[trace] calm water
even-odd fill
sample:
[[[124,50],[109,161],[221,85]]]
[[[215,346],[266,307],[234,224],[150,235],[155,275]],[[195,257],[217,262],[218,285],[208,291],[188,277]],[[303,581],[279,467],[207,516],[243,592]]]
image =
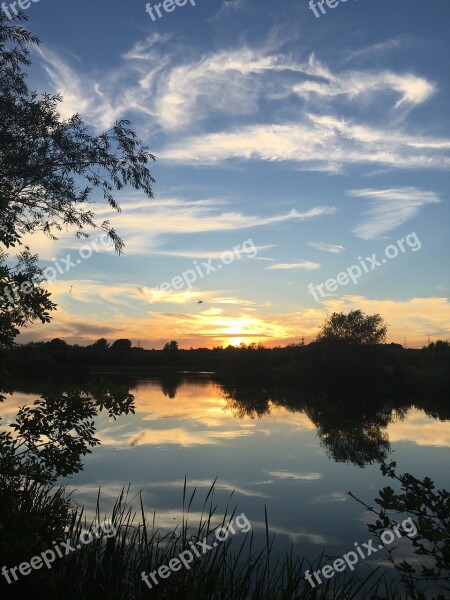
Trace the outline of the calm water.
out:
[[[370,538],[365,525],[371,519],[361,506],[348,496],[349,491],[371,504],[380,488],[392,482],[383,477],[377,464],[367,464],[367,460],[381,454],[397,461],[400,472],[408,471],[418,476],[428,475],[441,487],[447,486],[450,469],[450,422],[437,420],[412,406],[401,412],[384,407],[369,418],[347,414],[337,405],[330,412],[321,405],[309,406],[295,400],[295,394],[271,393],[266,390],[231,388],[226,390],[204,377],[162,381],[155,378],[138,378],[130,389],[136,400],[136,414],[112,420],[102,414],[96,419],[97,435],[103,444],[86,457],[84,470],[69,479],[69,489],[75,488],[74,499],[89,509],[94,506],[99,484],[102,489],[103,507],[106,512],[124,485],[131,484],[133,494],[141,490],[148,513],[156,512],[159,527],[171,527],[181,520],[182,492],[185,475],[190,489],[198,487],[198,502],[193,505],[193,523],[213,479],[217,478],[215,500],[219,515],[223,513],[233,490],[232,507],[237,503],[239,512],[244,512],[258,537],[264,530],[264,507],[267,507],[271,531],[276,534],[275,546],[279,549],[293,543],[297,552],[313,560],[325,546],[329,555],[339,555],[352,549],[354,542],[365,542]],[[12,421],[18,405],[31,403],[37,396],[18,392],[3,405],[5,421]]]

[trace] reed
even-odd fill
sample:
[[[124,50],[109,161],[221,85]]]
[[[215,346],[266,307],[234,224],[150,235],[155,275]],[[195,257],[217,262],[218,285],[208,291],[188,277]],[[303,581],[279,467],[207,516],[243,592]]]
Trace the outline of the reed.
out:
[[[276,600],[331,599],[341,600],[362,599],[392,600],[403,598],[396,585],[377,569],[368,568],[365,577],[340,573],[314,590],[302,577],[306,569],[317,569],[324,561],[323,553],[312,565],[296,555],[291,545],[280,558],[274,550],[267,514],[265,512],[265,545],[256,548],[253,531],[228,539],[193,561],[188,569],[182,568],[150,589],[141,578],[141,573],[154,571],[189,548],[191,544],[212,536],[217,528],[226,526],[235,516],[236,509],[231,510],[228,502],[223,516],[219,519],[213,499],[215,481],[211,486],[203,503],[200,520],[192,524],[190,511],[197,492],[196,488],[189,494],[185,479],[183,491],[183,514],[181,522],[171,531],[158,530],[156,514],[147,515],[141,495],[130,499],[130,488],[122,490],[114,505],[110,518],[116,534],[113,538],[103,534],[56,564],[52,572],[54,597],[72,600],[145,600],[149,599],[200,600]],[[82,508],[74,509],[66,535],[74,543],[78,541],[82,530],[103,521],[98,494],[94,519],[88,521]],[[138,504],[138,510],[133,508],[133,502]]]

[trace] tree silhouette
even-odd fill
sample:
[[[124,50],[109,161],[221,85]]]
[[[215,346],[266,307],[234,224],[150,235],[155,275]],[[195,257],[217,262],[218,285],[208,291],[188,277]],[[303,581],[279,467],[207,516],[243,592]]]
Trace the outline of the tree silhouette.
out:
[[[127,339],[118,339],[113,343],[111,347],[111,351],[127,351],[131,350],[132,346],[131,340]]]
[[[37,256],[25,247],[17,256],[15,266],[2,247],[8,249],[20,244],[24,235],[34,232],[42,232],[54,240],[62,229],[72,229],[77,237],[89,237],[85,229],[99,228],[114,245],[119,254],[123,249],[124,243],[107,221],[98,221],[91,208],[94,192],[99,190],[112,209],[120,210],[113,194],[128,185],[143,192],[151,199],[153,181],[148,165],[154,158],[129,127],[129,121],[117,121],[109,131],[93,136],[77,114],[68,119],[62,119],[57,109],[62,97],[45,93],[40,96],[28,89],[24,68],[30,64],[30,53],[26,44],[39,44],[39,40],[17,24],[8,21],[0,11],[0,286],[0,345],[10,346],[21,327],[36,320],[48,323],[50,312],[57,308],[50,300],[49,295],[41,286],[46,277],[37,265]],[[19,14],[15,21],[25,20],[25,16]]]
[[[176,352],[179,350],[178,343],[175,341],[171,341],[170,343],[166,343],[164,346],[163,350],[166,352]]]
[[[25,18],[22,13],[9,22],[0,10],[0,348],[11,348],[21,328],[34,321],[49,322],[51,313],[56,307],[43,285],[48,276],[37,264],[38,256],[22,244],[24,235],[40,232],[55,240],[61,230],[73,231],[75,236],[87,238],[93,228],[101,231],[120,254],[125,244],[107,221],[99,221],[91,208],[99,191],[111,209],[120,210],[113,194],[127,186],[140,190],[151,199],[153,179],[148,166],[154,158],[129,127],[128,121],[117,121],[109,131],[94,136],[78,115],[64,120],[57,111],[62,97],[45,93],[41,95],[29,90],[24,69],[31,63],[27,44],[37,45],[40,41],[19,25]],[[2,426],[0,433],[0,484],[1,528],[0,559],[4,559],[2,552],[7,550],[10,558],[33,555],[25,551],[46,538],[45,548],[64,530],[67,502],[62,491],[53,492],[51,486],[59,477],[78,471],[82,466],[81,459],[97,442],[93,418],[104,408],[111,417],[134,411],[133,397],[127,393],[114,396],[108,388],[97,398],[81,389],[56,395],[44,395],[31,406],[22,406],[9,431]],[[56,352],[66,352],[67,344],[55,338],[48,347]],[[1,393],[10,390],[5,383],[8,373],[3,373],[0,382],[0,402],[4,399]],[[21,245],[14,261],[7,250]]]
[[[100,338],[89,347],[93,350],[100,351],[105,351],[109,348],[109,344],[107,340],[104,338]]]
[[[348,315],[344,313],[333,313],[325,322],[322,327],[318,337],[318,341],[333,341],[342,342],[355,345],[372,345],[384,342],[386,338],[387,327],[380,314],[370,315],[366,315],[360,310],[350,311]]]
[[[409,473],[397,474],[397,462],[386,463],[382,462],[381,468],[383,475],[391,478],[398,487],[400,483],[400,491],[388,486],[383,487],[375,501],[379,508],[373,508],[350,492],[350,495],[378,518],[367,526],[369,531],[375,535],[379,541],[383,542],[383,533],[388,529],[398,528],[400,519],[399,515],[408,515],[408,527],[406,531],[417,556],[423,559],[417,558],[413,564],[404,559],[400,561],[395,555],[396,547],[386,548],[389,560],[398,572],[406,586],[408,597],[414,600],[423,600],[429,597],[429,582],[439,585],[440,591],[448,594],[450,590],[450,493],[445,489],[437,489],[433,481],[428,477],[421,479]],[[444,599],[444,595],[437,595],[438,600]]]

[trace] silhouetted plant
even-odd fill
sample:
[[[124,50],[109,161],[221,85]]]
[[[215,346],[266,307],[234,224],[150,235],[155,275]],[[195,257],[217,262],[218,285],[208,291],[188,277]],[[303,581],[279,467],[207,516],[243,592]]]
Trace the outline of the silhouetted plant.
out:
[[[110,346],[108,342],[105,338],[101,338],[89,346],[88,347],[93,350],[100,351],[100,352],[108,350],[109,346]]]
[[[0,430],[0,560],[9,564],[19,564],[52,544],[54,539],[61,539],[70,516],[70,505],[64,489],[53,487],[58,477],[70,475],[82,469],[82,457],[91,452],[92,448],[100,443],[96,437],[93,419],[99,411],[106,410],[112,419],[123,413],[134,412],[133,396],[127,393],[105,391],[95,397],[83,391],[73,391],[54,395],[44,395],[35,401],[33,405],[20,407],[15,422],[10,425],[13,432]]]
[[[176,352],[179,350],[178,343],[177,341],[171,341],[170,343],[166,343],[164,346],[163,351],[166,352]]]
[[[124,393],[118,396],[107,391],[97,398],[82,391],[73,391],[54,396],[45,395],[35,401],[33,406],[22,406],[19,410],[15,422],[9,426],[14,430],[14,435],[7,431],[0,432],[0,466],[2,476],[20,477],[25,476],[51,484],[60,476],[66,476],[82,469],[81,457],[92,451],[89,449],[100,443],[94,436],[95,430],[93,419],[98,411],[107,410],[110,417],[116,418],[120,414],[134,412],[134,399],[132,395]]]
[[[92,208],[94,190],[99,190],[110,208],[120,210],[113,194],[127,186],[141,190],[151,199],[153,179],[147,165],[155,158],[138,139],[126,120],[115,122],[111,129],[97,136],[92,134],[77,114],[68,119],[62,119],[57,109],[63,98],[44,93],[40,96],[28,89],[24,68],[30,64],[30,51],[26,45],[39,45],[39,40],[18,24],[27,19],[21,12],[10,22],[0,10],[0,244],[7,249],[20,244],[24,235],[41,231],[53,240],[62,229],[73,228],[77,237],[87,237],[86,228],[100,228],[114,245],[117,252],[121,253],[124,243],[107,221],[97,221]],[[21,328],[37,319],[44,323],[50,321],[50,314],[56,307],[50,300],[50,294],[40,286],[46,279],[36,263],[38,257],[25,247],[17,257],[15,266],[0,246],[0,283],[3,289],[0,298],[0,346],[10,346]]]
[[[371,315],[366,315],[360,310],[355,310],[347,314],[343,313],[333,313],[325,322],[322,326],[318,337],[318,341],[333,341],[359,345],[370,345],[382,343],[386,340],[387,327],[382,318],[379,314]]]
[[[132,346],[131,340],[127,339],[117,339],[111,346],[110,350],[113,351],[121,351],[125,352],[131,350]]]
[[[393,528],[399,523],[394,515],[407,514],[415,521],[417,533],[411,540],[416,555],[426,558],[418,571],[406,560],[397,561],[394,555],[395,548],[386,548],[391,562],[400,574],[410,597],[421,600],[427,597],[420,588],[421,583],[436,583],[446,591],[450,591],[450,493],[444,489],[436,490],[434,482],[428,477],[421,479],[408,473],[397,475],[395,462],[383,463],[381,467],[383,474],[397,481],[400,485],[400,492],[396,492],[392,487],[388,486],[379,491],[379,497],[374,500],[380,506],[380,510],[374,509],[351,494],[349,494],[378,517],[374,523],[368,525],[368,529],[380,539],[384,530]]]

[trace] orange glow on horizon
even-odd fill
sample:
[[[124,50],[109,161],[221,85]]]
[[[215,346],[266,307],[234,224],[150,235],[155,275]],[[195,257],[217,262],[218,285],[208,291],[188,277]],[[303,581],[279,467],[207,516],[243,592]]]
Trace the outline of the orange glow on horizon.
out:
[[[120,338],[126,338],[146,349],[161,349],[169,340],[176,340],[181,348],[210,348],[221,346],[260,343],[267,347],[284,346],[304,340],[307,344],[315,339],[321,325],[330,313],[361,309],[367,314],[379,313],[389,325],[387,343],[396,342],[411,348],[420,348],[428,343],[428,334],[432,332],[431,341],[449,338],[450,304],[446,298],[413,298],[407,301],[371,300],[361,296],[349,296],[327,300],[327,302],[313,307],[298,306],[295,310],[280,307],[276,313],[270,305],[251,308],[237,304],[223,304],[221,298],[204,308],[192,303],[179,306],[179,311],[164,312],[155,306],[144,305],[145,313],[127,314],[128,305],[123,306],[115,301],[123,292],[123,288],[107,289],[103,286],[97,286],[101,305],[90,306],[90,299],[81,295],[79,299],[81,309],[91,306],[89,313],[80,318],[69,304],[66,308],[67,298],[56,293],[55,298],[59,305],[51,323],[43,325],[38,323],[28,327],[18,338],[18,342],[49,340],[58,337],[72,344],[88,345],[103,336],[111,342]],[[86,290],[90,289],[86,282]]]

